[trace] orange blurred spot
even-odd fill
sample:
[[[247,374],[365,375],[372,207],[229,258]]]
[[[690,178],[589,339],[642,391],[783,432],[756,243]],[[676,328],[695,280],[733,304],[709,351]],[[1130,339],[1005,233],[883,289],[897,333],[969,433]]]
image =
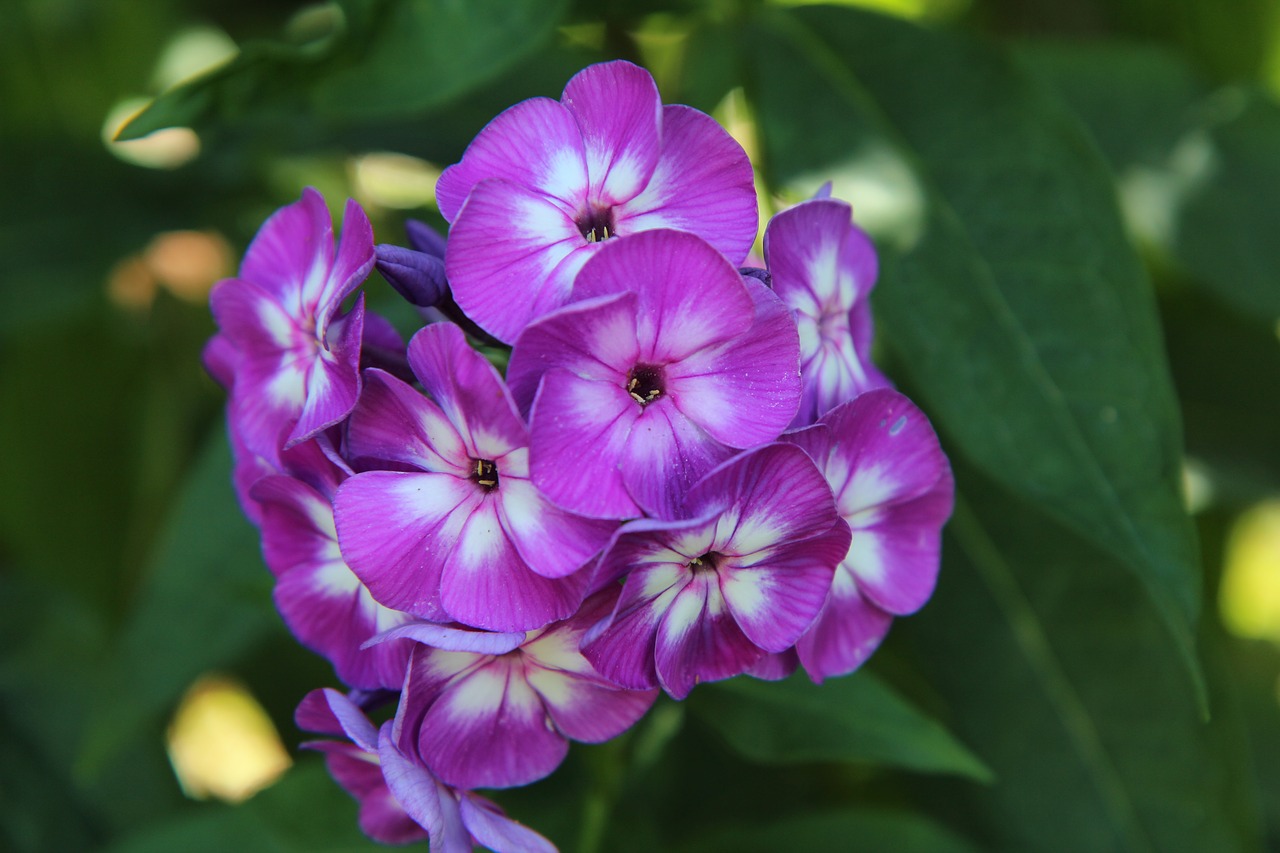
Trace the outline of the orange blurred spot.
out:
[[[233,252],[228,242],[219,233],[208,231],[175,231],[162,233],[153,238],[144,251],[143,256],[146,265],[159,284],[180,298],[193,303],[203,303],[214,283],[232,273]]]

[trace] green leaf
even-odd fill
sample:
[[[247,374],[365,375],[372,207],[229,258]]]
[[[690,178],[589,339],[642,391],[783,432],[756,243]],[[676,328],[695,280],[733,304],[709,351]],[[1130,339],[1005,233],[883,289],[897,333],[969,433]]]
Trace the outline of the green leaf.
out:
[[[1142,580],[1163,615],[1194,682],[1201,678],[1193,640],[1201,585],[1195,535],[1180,498],[1181,432],[1148,281],[1120,223],[1111,180],[1104,163],[1073,118],[1001,53],[981,44],[854,10],[812,7],[772,14],[753,30],[752,94],[773,184],[813,175],[813,170],[888,165],[901,176],[894,197],[900,208],[875,303],[878,325],[930,413],[955,448],[990,476],[1105,547]]]
[[[270,600],[271,576],[262,562],[256,532],[241,512],[231,487],[231,457],[226,433],[220,428],[211,434],[182,491],[149,566],[148,577],[113,649],[98,688],[111,699],[101,702],[106,711],[95,718],[86,743],[81,770],[93,775],[126,742],[173,705],[197,676],[209,669],[228,666],[257,642],[282,628]]]
[[[1230,702],[1216,702],[1213,723],[1203,722],[1177,656],[1168,646],[1160,617],[1130,574],[1121,571],[1110,556],[969,471],[957,471],[962,496],[950,527],[938,591],[924,612],[896,627],[897,638],[909,649],[922,678],[947,707],[949,721],[994,770],[997,784],[981,791],[963,788],[938,797],[945,812],[964,815],[974,833],[994,839],[996,848],[1025,851],[1233,851],[1257,849],[1258,825]]]
[[[677,849],[689,853],[770,853],[781,850],[840,850],[846,853],[879,853],[892,850],[896,853],[974,853],[977,848],[921,815],[887,810],[850,810],[796,816],[755,825],[744,825],[738,822],[715,831],[701,834]]]
[[[264,42],[248,43],[234,60],[204,76],[164,93],[120,132],[119,139],[135,139],[166,126],[200,127],[220,122],[227,124],[251,118],[282,121],[294,116],[320,119],[342,124],[374,118],[420,114],[451,101],[490,80],[548,41],[566,10],[566,0],[348,0],[325,34],[306,43]]]
[[[833,761],[882,763],[925,772],[954,774],[990,782],[990,771],[939,724],[922,713],[869,673],[865,671],[816,685],[799,673],[781,682],[766,682],[744,677],[702,686],[688,700],[692,712],[721,734],[736,751],[756,762],[779,764]]]
[[[1022,52],[1023,60],[1051,85],[1087,125],[1119,179],[1132,229],[1152,242],[1214,296],[1243,315],[1271,326],[1280,316],[1280,285],[1274,271],[1280,267],[1280,240],[1275,239],[1275,224],[1280,218],[1280,108],[1262,92],[1233,86],[1215,90],[1184,60],[1149,48],[1114,46],[1027,45]]]

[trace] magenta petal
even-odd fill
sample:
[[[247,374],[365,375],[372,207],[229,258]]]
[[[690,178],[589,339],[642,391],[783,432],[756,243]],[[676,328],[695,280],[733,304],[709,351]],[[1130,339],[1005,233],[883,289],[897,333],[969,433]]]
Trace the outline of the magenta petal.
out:
[[[659,157],[662,109],[659,93],[651,75],[644,69],[624,60],[592,65],[576,74],[565,87],[561,102],[574,117],[581,131],[590,183],[590,204],[607,207],[630,200],[645,187],[653,173]]]
[[[360,388],[360,369],[359,365],[364,316],[364,297],[361,293],[350,312],[332,326],[336,339],[330,349],[318,349],[310,365],[306,381],[306,397],[296,423],[286,446],[291,446],[314,436],[324,429],[344,419],[354,409]]]
[[[531,321],[561,306],[568,300],[576,274],[597,247],[587,243],[574,219],[552,200],[522,186],[492,178],[476,185],[450,231],[446,271],[455,299],[466,315],[499,340],[511,343]]]
[[[674,698],[683,700],[698,682],[721,680],[746,672],[765,652],[744,635],[732,616],[727,612],[715,574],[711,572],[697,572],[671,603],[662,617],[655,640],[655,666],[661,685]]]
[[[624,484],[633,500],[651,516],[666,519],[681,518],[685,497],[689,490],[703,475],[734,454],[734,450],[721,444],[709,436],[669,400],[661,398],[644,407],[631,429],[621,463]]]
[[[262,506],[262,547],[264,559],[271,571],[278,577],[298,565],[338,558],[331,504],[311,486],[293,478],[281,475],[270,475],[262,478],[253,485],[250,496]]]
[[[784,679],[793,674],[799,664],[799,659],[794,649],[789,649],[782,652],[767,654],[747,670],[747,674],[759,679],[769,681],[776,681]]]
[[[410,761],[398,748],[392,735],[392,724],[389,720],[380,728],[378,756],[388,788],[408,815],[428,831],[432,853],[470,853],[473,847],[471,838],[463,823],[455,796],[426,769]]]
[[[945,486],[914,500],[882,508],[874,524],[856,529],[844,564],[856,576],[860,590],[878,606],[894,615],[907,615],[919,609],[934,592],[940,561],[940,532],[953,507],[949,476]]]
[[[408,355],[410,364],[422,385],[465,439],[470,438],[479,457],[492,460],[509,452],[514,448],[527,446],[527,429],[516,411],[498,372],[479,352],[471,348],[460,328],[451,323],[435,323],[424,328],[410,341]]]
[[[697,233],[736,265],[741,265],[747,257],[758,229],[757,204],[752,166],[744,150],[714,119],[688,106],[670,105],[663,108],[662,124],[663,144],[660,158],[648,184],[641,193],[613,211],[619,230],[627,234],[643,230],[668,228]]]
[[[826,534],[795,542],[785,542],[765,552],[744,559],[742,563],[721,572],[721,588],[728,610],[746,635],[754,643],[769,652],[781,652],[793,645],[810,625],[821,608],[831,584],[836,566],[848,548],[850,536],[847,526],[840,520]]]
[[[626,490],[619,468],[632,427],[641,414],[641,409],[621,385],[584,379],[560,368],[544,374],[532,412],[530,462],[533,481],[550,500],[569,511],[595,518],[626,518],[641,515],[640,508]]]
[[[776,439],[792,420],[800,402],[799,339],[790,312],[768,288],[753,279],[743,279],[754,301],[754,320],[749,332],[717,346],[702,349],[668,371],[669,389],[681,409],[696,423],[721,442],[734,447],[747,448]]]
[[[449,621],[441,606],[439,591],[442,571],[474,506],[481,500],[481,493],[468,481],[444,474],[385,472],[368,472],[351,477],[338,491],[335,501],[335,518],[343,558],[378,601],[388,607],[435,621]]]
[[[530,412],[542,374],[553,368],[563,368],[585,379],[614,382],[620,387],[625,386],[627,373],[638,360],[639,354],[635,331],[636,297],[631,292],[576,302],[538,320],[524,330],[515,344],[507,370],[507,381],[516,404],[522,412]]]
[[[506,657],[495,659],[450,683],[424,716],[417,744],[424,762],[446,783],[463,788],[503,788],[531,783],[551,773],[567,755],[568,742],[550,725],[540,698],[525,680],[518,662]]]
[[[393,462],[427,471],[447,473],[466,479],[470,473],[470,466],[466,462],[468,451],[456,428],[433,403],[406,383],[380,370],[365,370],[365,387],[349,423],[347,453],[354,460]]]
[[[440,584],[441,603],[446,612],[454,619],[465,624],[496,631],[530,631],[571,615],[582,601],[589,580],[585,574],[552,579],[534,573],[519,555],[499,522],[495,498],[489,496],[471,511],[443,568]]]
[[[313,294],[307,291],[314,286],[310,280],[306,283],[302,298],[304,305],[316,304],[317,336],[323,339],[326,335],[326,326],[343,302],[369,275],[376,261],[372,227],[365,212],[355,200],[347,199],[339,245],[326,281],[321,282],[321,288]]]
[[[359,708],[344,694],[330,688],[322,688],[310,691],[295,710],[295,721],[298,727],[306,731],[330,735],[343,735],[363,750],[371,752],[377,749],[378,733],[373,725]]]
[[[507,476],[499,488],[498,510],[500,523],[523,559],[533,571],[547,578],[560,578],[579,570],[595,557],[609,540],[617,526],[616,522],[582,518],[553,505],[527,480]]]
[[[436,197],[442,216],[453,223],[473,187],[483,179],[502,178],[556,200],[571,214],[585,202],[588,186],[588,176],[581,132],[571,113],[561,104],[546,98],[534,98],[512,106],[492,120],[469,145],[461,162],[446,169],[437,183]]]
[[[508,817],[489,800],[464,792],[459,801],[460,812],[463,823],[477,842],[496,853],[557,853],[555,846],[541,835]]]
[[[318,744],[314,746],[325,753],[326,766],[333,777],[359,804],[359,826],[369,838],[384,844],[408,844],[428,838],[428,833],[405,812],[388,787],[380,764],[370,760],[368,753],[344,744],[330,742],[322,746]]]
[[[877,648],[889,630],[893,617],[859,594],[857,582],[842,567],[838,572],[828,598],[814,623],[795,645],[806,672],[816,684],[827,678],[848,674],[858,668]]]
[[[306,282],[310,277],[322,282],[327,273],[333,248],[333,235],[331,218],[322,196],[314,188],[307,187],[299,201],[277,210],[261,227],[246,252],[240,270],[240,277],[256,283],[279,299],[298,300]],[[302,307],[294,302],[288,306],[292,309]]]
[[[583,268],[574,284],[573,296],[575,300],[628,292],[637,293],[636,337],[641,361],[659,365],[679,361],[700,350],[744,334],[751,328],[756,309],[737,269],[706,242],[691,234],[657,229],[606,242]]]
[[[454,628],[434,622],[416,621],[396,626],[372,638],[366,645],[370,646],[397,639],[409,639],[436,649],[494,655],[504,654],[520,647],[525,639],[525,632],[504,633]]]

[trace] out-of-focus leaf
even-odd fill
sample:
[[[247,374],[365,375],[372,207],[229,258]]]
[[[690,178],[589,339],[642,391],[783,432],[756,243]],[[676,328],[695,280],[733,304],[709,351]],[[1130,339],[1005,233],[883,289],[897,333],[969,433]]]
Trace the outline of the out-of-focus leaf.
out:
[[[782,764],[831,761],[873,762],[928,772],[955,774],[989,782],[990,771],[943,728],[874,677],[869,671],[815,685],[800,673],[778,683],[742,678],[702,686],[688,699],[691,711],[724,736],[732,747],[753,761]]]
[[[127,836],[107,849],[113,853],[168,853],[181,850],[185,853],[223,853],[230,850],[260,851],[264,853],[328,853],[386,850],[362,835],[358,828],[356,803],[330,778],[320,759],[308,757],[285,774],[280,781],[242,805],[234,806],[212,803],[195,808],[186,815]]]
[[[756,825],[734,824],[715,831],[699,835],[677,849],[683,853],[770,853],[781,850],[831,851],[838,850],[847,853],[881,853],[888,850],[897,853],[976,853],[978,848],[921,815],[902,812],[863,810],[850,810],[803,815]]]
[[[217,122],[229,124],[251,117],[317,114],[340,125],[355,120],[422,113],[452,100],[490,80],[547,41],[565,11],[565,0],[548,3],[537,0],[345,0],[329,34],[307,43],[261,42],[247,44],[235,60],[207,74],[164,93],[120,132],[120,139],[136,139],[161,128],[177,126],[201,127]]]
[[[1275,238],[1280,206],[1280,108],[1262,92],[1235,87],[1213,90],[1184,60],[1146,46],[1035,44],[1023,47],[1023,60],[1051,85],[1088,126],[1119,180],[1132,230],[1151,241],[1214,296],[1241,313],[1271,326],[1280,315],[1280,239]]]
[[[1213,723],[1204,723],[1178,657],[1169,647],[1161,620],[1130,574],[1120,571],[1112,557],[962,468],[958,480],[963,498],[951,523],[939,589],[923,614],[897,627],[929,687],[946,704],[952,726],[991,765],[997,784],[984,790],[959,789],[944,798],[942,809],[998,849],[1029,851],[1240,851],[1257,849],[1258,826],[1229,703],[1215,702]]]
[[[919,391],[923,405],[955,442],[955,448],[992,477],[1103,546],[1141,579],[1166,622],[1193,681],[1200,683],[1194,640],[1200,581],[1195,535],[1180,497],[1181,430],[1149,284],[1120,223],[1111,179],[1101,158],[1071,116],[1005,56],[982,44],[849,9],[808,7],[767,16],[752,31],[752,89],[772,183],[779,185],[824,166],[847,168],[874,145],[894,156],[907,184],[897,197],[919,204],[902,212],[875,301],[880,329]]]
[[[229,665],[255,643],[280,627],[270,599],[271,576],[261,561],[256,533],[239,509],[230,484],[231,456],[225,432],[214,430],[192,471],[157,546],[146,580],[104,670],[99,688],[109,700],[102,702],[107,711],[92,721],[82,770],[92,773],[145,724],[157,721],[198,675],[212,668]]]

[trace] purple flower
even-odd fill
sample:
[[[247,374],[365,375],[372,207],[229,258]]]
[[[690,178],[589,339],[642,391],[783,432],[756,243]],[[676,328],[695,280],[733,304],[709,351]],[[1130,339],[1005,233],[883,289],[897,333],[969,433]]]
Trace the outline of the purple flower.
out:
[[[652,77],[643,69],[622,60],[588,67],[570,79],[559,102],[537,97],[511,107],[489,123],[471,143],[460,162],[445,170],[436,187],[441,214],[452,223],[445,269],[459,306],[477,323],[502,341],[512,341],[529,322],[567,303],[576,273],[604,241],[654,228],[674,228],[699,234],[736,264],[744,259],[756,235],[757,218],[752,166],[741,148],[711,117],[685,106],[663,106]]]
[[[313,741],[304,745],[324,753],[331,776],[360,803],[360,827],[370,837],[382,843],[403,844],[429,837],[431,853],[469,853],[479,844],[499,853],[555,853],[555,847],[542,836],[507,817],[496,804],[469,791],[445,784],[424,766],[404,754],[397,746],[399,718],[376,728],[349,698],[329,688],[308,693],[296,711],[298,727],[322,734],[349,738],[345,741]]]
[[[555,503],[587,516],[622,519],[647,513],[666,518],[679,514],[685,492],[704,474],[735,451],[774,440],[793,418],[800,393],[797,332],[785,306],[760,282],[744,278],[715,249],[692,234],[656,229],[607,246],[584,267],[573,290],[576,302],[530,325],[515,344],[507,376],[516,402],[530,415],[533,480]]]
[[[878,266],[875,250],[867,235],[851,223],[851,207],[844,202],[820,198],[804,202],[774,216],[765,231],[765,254],[774,292],[794,311],[800,335],[803,395],[794,426],[807,426],[829,410],[867,390],[891,384],[870,361],[872,325],[868,296],[876,280]]]
[[[250,493],[260,507],[263,555],[277,579],[273,597],[286,624],[302,644],[329,659],[342,682],[361,689],[401,689],[412,643],[406,641],[386,642],[364,650],[361,646],[372,637],[409,620],[410,616],[379,605],[341,557],[333,518],[332,499],[339,485],[351,472],[331,450],[327,455],[321,437],[286,450],[283,456],[293,476],[271,475],[256,481]]]
[[[357,464],[396,469],[367,471],[348,479],[337,492],[335,514],[342,555],[380,603],[437,622],[455,621],[489,630],[520,631],[538,628],[574,613],[586,593],[587,573],[578,571],[594,557],[610,536],[615,525],[577,517],[550,504],[528,478],[528,431],[514,407],[500,376],[452,324],[435,324],[420,331],[409,344],[409,364],[432,399],[379,370],[367,371],[364,393],[349,422],[348,453]]]
[[[788,445],[774,444],[741,454],[708,474],[689,492],[686,519],[677,521],[641,520],[624,525],[600,560],[599,583],[625,576],[624,586],[611,619],[594,630],[582,650],[598,671],[619,684],[639,689],[659,685],[675,698],[684,698],[697,682],[723,679],[748,671],[767,654],[788,650],[813,622],[830,587],[835,566],[849,549],[849,527],[839,518],[830,488],[807,455]]]
[[[821,614],[797,644],[800,661],[815,682],[853,671],[875,650],[887,631],[893,616],[912,613],[921,607],[934,590],[939,564],[940,530],[953,509],[954,489],[950,466],[925,415],[904,396],[888,388],[868,392],[828,413],[815,426],[785,435],[782,440],[803,448],[822,470],[835,493],[840,514],[852,529],[851,544],[837,569]]]
[[[401,698],[399,748],[407,755],[415,756],[444,782],[464,788],[497,788],[528,784],[555,771],[567,753],[569,739],[591,743],[607,741],[633,725],[652,705],[657,691],[624,689],[600,676],[578,650],[584,631],[609,614],[617,595],[616,587],[591,597],[574,617],[524,637],[514,636],[505,646],[493,647],[493,635],[473,634],[470,650],[458,640],[463,632],[455,632],[447,650],[416,644]],[[391,635],[414,636],[409,626]]]
[[[342,238],[335,255],[331,220],[322,196],[308,187],[300,201],[279,210],[262,226],[246,254],[238,278],[222,281],[211,293],[211,307],[226,342],[208,351],[207,361],[221,380],[234,370],[230,417],[246,448],[271,460],[280,447],[302,442],[346,417],[354,405],[360,388],[359,363],[365,319],[363,296],[347,314],[338,314],[342,301],[365,280],[374,264],[373,236],[367,217],[354,201],[347,201]]]

